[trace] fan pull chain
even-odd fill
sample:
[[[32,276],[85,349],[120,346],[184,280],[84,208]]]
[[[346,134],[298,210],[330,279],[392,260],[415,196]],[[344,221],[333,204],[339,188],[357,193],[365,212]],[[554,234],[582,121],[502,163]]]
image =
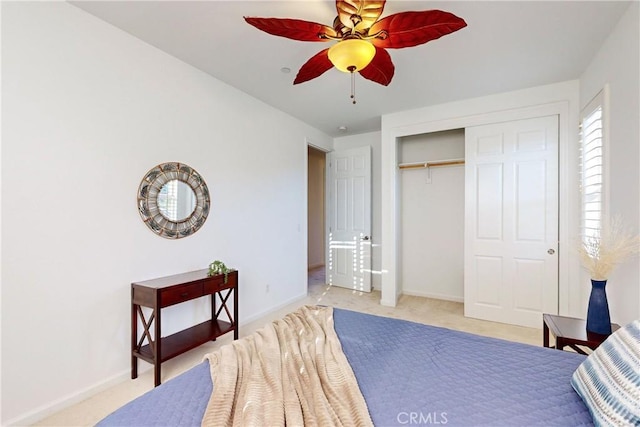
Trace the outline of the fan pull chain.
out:
[[[351,94],[350,98],[352,99],[352,103],[355,104],[356,104],[355,93],[355,75],[354,70],[355,72],[355,67],[349,67],[349,69],[351,76]]]
[[[356,101],[356,75],[355,70],[356,72],[356,67],[352,65],[346,68],[348,72],[351,73],[351,100],[352,98],[355,105]]]

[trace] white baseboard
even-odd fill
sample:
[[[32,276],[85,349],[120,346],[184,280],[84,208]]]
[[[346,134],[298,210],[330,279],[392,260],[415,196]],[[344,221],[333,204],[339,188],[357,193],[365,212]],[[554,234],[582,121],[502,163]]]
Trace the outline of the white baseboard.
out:
[[[128,369],[94,385],[85,388],[81,390],[58,399],[48,404],[43,405],[23,415],[14,418],[5,423],[9,426],[22,426],[31,425],[71,406],[81,402],[101,392],[117,385],[129,379],[132,372]]]
[[[267,316],[289,305],[302,300],[307,297],[307,292],[296,296],[276,306],[263,311],[257,313],[243,320],[243,325],[259,319]]]
[[[393,300],[387,300],[381,299],[380,302],[381,305],[384,306],[391,307],[395,307],[396,305],[396,301],[392,299]]]
[[[413,296],[423,297],[428,298],[448,301],[464,303],[464,298],[462,297],[448,295],[428,293],[422,292],[407,291],[403,290],[403,294]]]
[[[6,422],[6,426],[22,426],[31,425],[65,409],[96,395],[101,392],[117,385],[130,379],[131,372],[129,368],[122,372],[81,390],[58,399],[48,404],[43,405],[23,415],[14,418]],[[246,324],[267,316],[289,305],[306,298],[307,294],[305,293],[294,297],[272,308],[255,314],[247,318],[243,319],[241,325]],[[139,368],[139,375],[153,367],[151,365]]]

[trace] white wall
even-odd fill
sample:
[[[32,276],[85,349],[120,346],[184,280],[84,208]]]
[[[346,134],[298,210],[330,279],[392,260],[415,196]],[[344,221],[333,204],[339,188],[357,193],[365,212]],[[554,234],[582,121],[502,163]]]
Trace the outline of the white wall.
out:
[[[380,249],[381,237],[381,147],[380,132],[373,132],[335,138],[333,142],[335,150],[343,150],[366,146],[370,146],[372,151],[372,183],[371,187],[372,195],[372,258],[372,287],[377,290],[381,290],[381,253]]]
[[[413,295],[458,301],[463,301],[464,275],[464,208],[465,170],[463,165],[458,165],[421,169],[405,169],[400,172],[401,188],[401,255],[403,286],[403,293]],[[465,151],[465,135],[463,129],[454,130],[404,137],[399,140],[399,163],[407,163],[454,159],[464,159]]]
[[[329,150],[333,140],[315,129],[236,90],[64,2],[2,2],[2,220],[2,423],[28,423],[105,385],[128,378],[130,366],[130,282],[204,268],[216,258],[240,270],[240,323],[306,295],[307,199],[306,164],[307,138]],[[152,167],[165,161],[180,161],[194,167],[208,183],[213,207],[205,225],[195,235],[175,241],[156,237],[142,222],[136,208],[136,192],[141,178]],[[206,318],[207,302],[201,301],[170,308],[163,320],[165,335]]]
[[[608,188],[609,212],[613,215],[620,215],[634,232],[640,232],[640,171],[638,164],[640,157],[640,37],[640,3],[633,2],[580,78],[580,107],[583,108],[607,83],[609,87],[609,112]],[[638,257],[617,268],[608,282],[607,291],[612,321],[623,324],[640,317],[640,277]],[[580,280],[580,285],[571,301],[573,311],[586,318],[586,309],[590,287],[588,274],[584,271]]]

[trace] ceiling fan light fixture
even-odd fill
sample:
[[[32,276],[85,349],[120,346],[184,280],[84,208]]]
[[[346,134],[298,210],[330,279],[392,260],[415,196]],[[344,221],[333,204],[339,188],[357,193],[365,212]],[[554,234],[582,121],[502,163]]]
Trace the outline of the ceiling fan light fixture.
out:
[[[352,99],[355,71],[359,72],[363,78],[387,87],[394,77],[395,67],[387,50],[411,47],[423,44],[459,30],[467,25],[464,20],[449,12],[435,9],[431,10],[400,12],[381,18],[387,0],[335,0],[337,15],[331,26],[305,20],[288,18],[275,18],[243,17],[247,23],[268,34],[304,42],[338,42],[329,48],[321,50],[302,65],[292,84],[297,85],[318,77],[334,67],[344,72],[351,73],[352,87]]]
[[[364,69],[373,59],[376,53],[376,49],[373,44],[365,40],[356,38],[352,39],[344,39],[333,45],[328,51],[328,56],[332,64],[340,71],[350,73]]]

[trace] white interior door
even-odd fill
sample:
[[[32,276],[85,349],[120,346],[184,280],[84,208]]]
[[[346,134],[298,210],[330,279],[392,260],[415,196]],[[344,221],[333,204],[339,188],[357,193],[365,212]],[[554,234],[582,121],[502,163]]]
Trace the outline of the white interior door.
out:
[[[328,154],[328,175],[329,179],[328,192],[329,205],[328,226],[328,248],[326,273],[329,284],[367,292],[371,292],[371,148],[367,146],[348,150],[334,151]]]
[[[465,128],[465,192],[465,263],[464,308],[466,316],[488,320],[540,328],[543,313],[558,313],[558,116],[545,117]]]

